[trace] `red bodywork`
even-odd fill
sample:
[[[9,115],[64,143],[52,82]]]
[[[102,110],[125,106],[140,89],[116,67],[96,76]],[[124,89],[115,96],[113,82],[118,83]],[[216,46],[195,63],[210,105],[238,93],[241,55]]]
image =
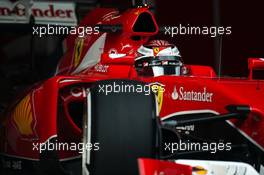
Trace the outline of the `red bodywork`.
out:
[[[138,162],[140,171],[140,175],[151,175],[156,174],[175,175],[192,175],[192,167],[187,165],[177,164],[173,162],[169,162],[156,160],[148,159],[139,159]]]
[[[35,85],[27,92],[19,98],[6,114],[1,131],[2,137],[0,146],[2,152],[7,155],[33,160],[38,160],[40,155],[38,150],[33,150],[33,143],[46,143],[50,138],[57,137],[59,142],[66,143],[74,142],[77,143],[81,142],[82,134],[82,130],[74,121],[69,110],[69,104],[73,102],[83,102],[85,98],[85,88],[90,87],[92,83],[100,80],[111,79],[126,79],[142,81],[148,83],[157,82],[164,85],[165,91],[159,95],[160,116],[162,120],[169,118],[173,115],[178,115],[200,113],[222,114],[227,113],[226,106],[231,104],[238,105],[249,105],[251,110],[249,117],[244,122],[232,121],[234,125],[252,139],[264,149],[264,119],[264,107],[263,103],[264,95],[264,81],[260,80],[254,80],[251,75],[249,79],[243,78],[218,78],[212,68],[207,66],[186,65],[189,70],[189,75],[181,76],[142,77],[138,75],[134,66],[134,62],[136,50],[152,36],[155,36],[158,32],[158,27],[154,17],[147,7],[142,7],[128,10],[121,14],[115,9],[106,9],[100,8],[93,11],[81,22],[80,26],[95,26],[95,24],[106,24],[117,25],[121,24],[123,27],[122,31],[113,33],[103,33],[88,35],[82,38],[75,35],[70,35],[65,41],[66,53],[59,63],[56,74],[51,78]],[[145,15],[148,20],[152,20],[154,30],[142,32],[140,31],[134,31],[133,27],[137,22],[142,14]],[[59,151],[59,160],[67,160],[80,155],[77,151]],[[256,59],[250,62],[250,69],[257,67],[263,68],[264,63],[263,59]],[[119,58],[109,58],[110,53],[126,54]],[[82,115],[76,117],[81,119]]]

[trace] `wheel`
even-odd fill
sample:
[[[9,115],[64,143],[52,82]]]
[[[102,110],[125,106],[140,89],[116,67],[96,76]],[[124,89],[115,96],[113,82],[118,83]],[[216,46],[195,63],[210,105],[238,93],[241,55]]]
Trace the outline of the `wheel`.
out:
[[[117,175],[121,174],[132,175],[138,174],[137,159],[141,157],[148,158],[154,158],[158,156],[159,136],[159,130],[156,109],[155,97],[151,92],[149,96],[144,92],[111,92],[107,94],[101,91],[100,88],[108,86],[108,87],[127,86],[133,87],[145,86],[145,84],[136,81],[120,80],[108,80],[106,81],[102,81],[94,85],[90,90],[90,92],[87,98],[87,119],[84,132],[84,137],[85,143],[89,143],[89,140],[92,144],[99,143],[99,150],[93,150],[85,152],[83,160],[86,164],[87,169],[91,175],[113,174]],[[91,136],[90,141],[88,138],[89,134]]]

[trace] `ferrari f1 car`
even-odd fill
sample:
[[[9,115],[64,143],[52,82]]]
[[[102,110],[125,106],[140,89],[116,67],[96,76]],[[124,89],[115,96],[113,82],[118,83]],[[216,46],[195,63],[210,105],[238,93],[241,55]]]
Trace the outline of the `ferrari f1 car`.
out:
[[[82,37],[77,34],[70,34],[64,43],[67,50],[57,67],[57,71],[53,77],[35,84],[20,96],[9,108],[1,119],[0,127],[1,174],[74,174],[93,175],[116,174],[141,175],[164,174],[253,174],[257,171],[263,173],[264,123],[264,81],[255,79],[255,70],[264,69],[264,58],[252,58],[248,60],[250,73],[248,78],[225,78],[216,76],[213,68],[206,66],[184,64],[180,54],[176,46],[162,40],[149,40],[159,33],[159,28],[152,13],[148,10],[148,6],[142,5],[121,13],[117,9],[105,8],[99,8],[94,10],[84,18],[79,27],[91,26],[99,31]]]

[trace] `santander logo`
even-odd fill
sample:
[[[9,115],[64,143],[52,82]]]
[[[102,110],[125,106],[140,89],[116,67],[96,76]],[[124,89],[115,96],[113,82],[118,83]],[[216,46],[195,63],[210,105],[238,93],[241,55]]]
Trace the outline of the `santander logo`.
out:
[[[179,97],[176,87],[177,86],[174,86],[174,90],[171,95],[171,96],[173,100],[177,100]]]
[[[23,4],[24,3],[13,4],[6,1],[2,1],[1,3],[0,1],[0,23],[3,22],[8,22],[9,19],[12,22],[25,23],[27,22],[27,18],[29,18],[29,14],[32,14],[35,18],[36,25],[37,24],[46,24],[51,22],[60,24],[64,23],[70,25],[75,25],[77,24],[77,20],[75,12],[75,4],[66,2],[65,3],[57,2],[35,2],[31,5],[27,3]]]
[[[176,86],[175,85],[172,94],[171,92],[171,97],[173,100],[188,101],[206,102],[210,103],[213,102],[213,95],[215,95],[211,92],[208,92],[207,87],[202,88],[204,89],[198,90],[186,90],[185,87],[181,86],[178,90]]]

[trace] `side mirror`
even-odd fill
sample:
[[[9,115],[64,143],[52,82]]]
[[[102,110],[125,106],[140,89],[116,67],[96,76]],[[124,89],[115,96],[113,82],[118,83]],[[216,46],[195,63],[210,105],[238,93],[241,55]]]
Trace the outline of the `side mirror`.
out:
[[[249,58],[248,61],[249,77],[249,79],[251,79],[252,81],[253,77],[253,71],[256,70],[264,70],[264,58]]]

